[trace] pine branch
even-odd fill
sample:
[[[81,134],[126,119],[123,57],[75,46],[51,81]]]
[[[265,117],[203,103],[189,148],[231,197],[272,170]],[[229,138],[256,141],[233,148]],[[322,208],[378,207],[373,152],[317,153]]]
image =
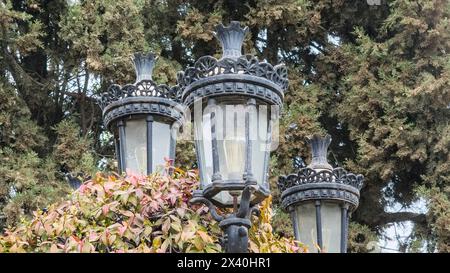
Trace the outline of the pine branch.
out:
[[[378,226],[383,226],[390,223],[395,223],[407,221],[411,221],[415,223],[426,223],[426,216],[425,214],[410,212],[396,212],[394,213],[387,213],[380,216],[379,218],[375,219],[374,224]]]

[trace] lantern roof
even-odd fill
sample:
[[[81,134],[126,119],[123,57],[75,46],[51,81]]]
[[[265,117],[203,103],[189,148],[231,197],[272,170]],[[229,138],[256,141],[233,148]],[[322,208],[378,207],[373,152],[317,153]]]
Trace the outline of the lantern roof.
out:
[[[179,102],[177,95],[177,88],[169,86],[165,84],[158,84],[152,80],[152,75],[157,57],[151,52],[146,54],[138,52],[134,54],[132,60],[136,73],[136,79],[135,83],[123,85],[113,84],[100,96],[99,104],[103,112],[104,122],[107,128],[112,121],[121,117],[138,114],[152,114],[166,117],[170,119],[180,121],[183,119],[182,114],[183,110]]]
[[[327,134],[324,138],[316,134],[308,138],[308,142],[311,146],[312,158],[311,163],[306,167],[301,169],[296,173],[285,176],[280,176],[278,182],[278,187],[282,195],[282,205],[285,209],[300,202],[315,200],[334,200],[347,202],[352,205],[352,209],[356,209],[358,205],[360,191],[363,185],[364,178],[361,174],[357,175],[347,171],[340,167],[334,168],[327,162],[327,151],[328,147],[331,142],[331,136]]]
[[[214,35],[220,43],[222,48],[222,56],[218,59],[211,56],[202,56],[195,62],[193,66],[187,68],[183,71],[178,72],[177,77],[177,88],[182,101],[188,105],[192,104],[194,95],[198,97],[205,97],[220,96],[226,93],[228,95],[235,93],[244,96],[249,96],[257,98],[267,102],[267,103],[282,106],[284,95],[284,91],[288,88],[287,67],[283,64],[273,65],[265,61],[259,61],[258,58],[252,55],[242,55],[242,47],[245,36],[248,32],[248,27],[241,27],[239,22],[233,20],[228,27],[220,24],[215,29]],[[217,85],[212,91],[210,85]]]

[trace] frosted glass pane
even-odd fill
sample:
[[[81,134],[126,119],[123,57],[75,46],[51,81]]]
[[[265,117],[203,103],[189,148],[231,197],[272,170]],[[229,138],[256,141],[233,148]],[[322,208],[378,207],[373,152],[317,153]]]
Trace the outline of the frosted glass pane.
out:
[[[210,184],[213,171],[212,153],[211,134],[210,121],[210,117],[209,113],[204,115],[196,115],[194,119],[194,131],[196,144],[197,154],[197,160],[201,171],[200,176],[200,181],[203,188]]]
[[[243,179],[243,175],[245,164],[245,149],[246,145],[245,140],[237,140],[233,139],[231,140],[218,140],[219,160],[219,168],[221,173],[224,180],[229,180],[240,181]]]
[[[214,196],[213,199],[218,201],[219,202],[223,204],[229,205],[229,206],[233,205],[233,198],[231,194],[227,191],[222,191]],[[240,200],[240,195],[238,198],[238,204]]]
[[[246,147],[245,130],[245,109],[243,105],[220,105],[220,111],[216,112],[216,116],[218,125],[217,136],[219,160],[219,168],[223,179],[226,180],[242,181],[245,164]]]
[[[341,229],[341,208],[338,203],[328,202],[322,202],[321,208],[322,224],[322,232],[323,244],[324,252],[335,253],[340,253]]]
[[[315,207],[314,203],[305,203],[296,207],[295,211],[299,238],[297,238],[298,240],[307,246],[310,253],[314,253],[318,252],[317,246],[317,241],[316,218]]]
[[[266,166],[264,165],[266,156],[266,152],[269,153],[268,147],[270,147],[270,138],[267,134],[268,127],[267,112],[267,107],[255,107],[250,116],[250,138],[252,142],[252,172],[259,185],[264,184],[264,173],[267,172]]]
[[[171,129],[170,125],[165,123],[154,121],[153,124],[152,153],[153,161],[152,168],[153,172],[159,172],[159,173],[163,172],[166,164],[165,158],[170,159],[170,137]]]
[[[147,159],[146,156],[147,151],[146,138],[146,119],[139,119],[137,120],[132,120],[126,121],[125,128],[125,160],[126,168],[132,172],[140,174],[145,174],[146,172]]]

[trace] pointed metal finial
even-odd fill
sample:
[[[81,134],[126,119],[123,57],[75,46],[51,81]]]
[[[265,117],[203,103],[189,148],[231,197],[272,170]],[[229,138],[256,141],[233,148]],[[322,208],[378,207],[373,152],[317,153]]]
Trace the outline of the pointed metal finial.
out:
[[[327,152],[329,145],[331,142],[331,137],[328,133],[325,137],[321,137],[319,134],[315,134],[307,138],[307,142],[310,144],[312,152],[312,159],[311,163],[306,167],[316,169],[322,169],[333,170],[333,167],[328,163],[327,158]]]
[[[246,34],[249,30],[248,27],[241,28],[239,21],[231,21],[230,25],[226,27],[224,25],[220,24],[216,26],[214,34],[217,39],[219,40],[222,46],[222,59],[227,58],[238,59],[242,54],[242,45]]]
[[[136,83],[137,83],[143,80],[152,80],[152,74],[154,66],[155,66],[156,58],[155,54],[151,53],[145,54],[139,53],[135,53],[132,59],[135,67],[136,75]]]

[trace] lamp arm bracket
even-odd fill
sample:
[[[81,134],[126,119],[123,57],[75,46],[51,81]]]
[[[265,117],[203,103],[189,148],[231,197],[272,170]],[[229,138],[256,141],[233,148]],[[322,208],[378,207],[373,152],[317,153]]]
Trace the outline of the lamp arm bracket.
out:
[[[212,202],[207,199],[203,197],[195,197],[188,201],[192,204],[203,204],[207,206],[212,217],[218,222],[222,221],[225,218],[218,214],[216,209]]]
[[[236,217],[241,218],[247,218],[247,217],[251,211],[250,208],[250,203],[251,195],[254,190],[254,187],[252,186],[246,186],[243,191],[241,195],[241,199],[238,212],[236,213]]]
[[[253,216],[253,214],[258,217],[262,214],[261,213],[260,209],[258,205],[256,205],[250,208],[249,218],[250,218],[252,214]]]

